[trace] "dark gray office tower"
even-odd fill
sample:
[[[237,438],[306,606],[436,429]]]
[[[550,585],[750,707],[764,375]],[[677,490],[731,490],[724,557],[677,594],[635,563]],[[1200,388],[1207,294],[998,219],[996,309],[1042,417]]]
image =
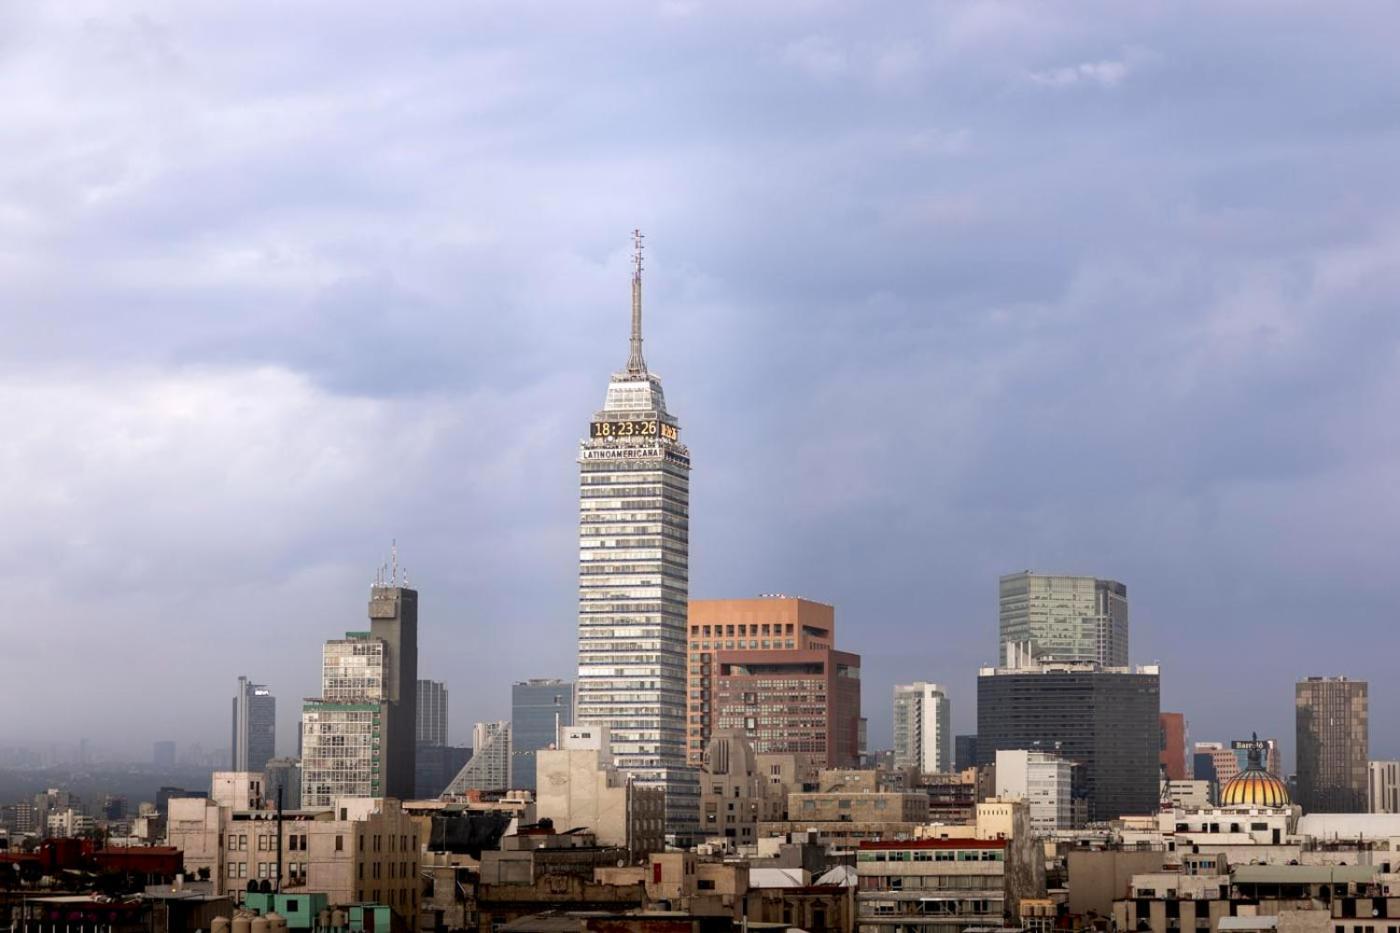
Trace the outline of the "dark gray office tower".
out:
[[[1035,749],[1054,751],[1080,768],[1083,780],[1076,783],[1076,793],[1085,799],[1088,819],[1098,821],[1157,812],[1159,800],[1160,684],[1158,667],[1104,668],[1090,661],[1015,668],[983,668],[978,679],[977,764],[994,765],[997,750]]]
[[[383,697],[387,708],[384,726],[384,753],[386,757],[384,796],[411,800],[415,789],[415,759],[417,703],[417,591],[397,584],[398,575],[396,556],[393,583],[372,585],[369,603],[370,635],[385,644]]]
[[[1295,701],[1297,765],[1297,793],[1294,799],[1306,812],[1366,812],[1368,805],[1368,762],[1369,756],[1368,683],[1342,677],[1310,677],[1296,684]]]
[[[977,765],[977,735],[956,735],[954,742],[954,771],[960,772]]]
[[[440,746],[418,743],[416,750],[416,782],[414,799],[423,800],[439,797],[455,777],[473,756],[473,748],[444,745]]]
[[[419,745],[444,746],[448,744],[448,691],[443,683],[431,680],[421,679],[417,681],[417,707],[416,740]]]
[[[511,786],[516,789],[536,790],[536,752],[547,748],[557,740],[557,727],[573,725],[573,683],[555,679],[533,679],[515,683],[512,688],[512,749],[513,753]]]
[[[279,803],[284,810],[298,810],[301,806],[301,762],[295,758],[272,758],[267,764],[265,770],[265,788],[264,799],[270,804],[275,805]]]
[[[232,702],[232,719],[231,770],[243,772],[263,772],[268,761],[275,756],[276,700],[266,686],[252,683],[245,676],[239,676],[237,692]]]

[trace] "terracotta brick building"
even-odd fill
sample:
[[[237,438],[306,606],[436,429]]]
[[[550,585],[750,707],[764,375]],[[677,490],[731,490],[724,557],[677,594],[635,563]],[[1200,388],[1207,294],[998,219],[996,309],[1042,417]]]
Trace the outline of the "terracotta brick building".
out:
[[[700,765],[710,738],[716,730],[742,730],[759,754],[805,754],[826,767],[855,767],[859,752],[860,690],[860,656],[835,649],[835,612],[832,606],[794,597],[766,596],[755,599],[733,600],[694,600],[689,603],[687,717],[687,756],[690,763]]]

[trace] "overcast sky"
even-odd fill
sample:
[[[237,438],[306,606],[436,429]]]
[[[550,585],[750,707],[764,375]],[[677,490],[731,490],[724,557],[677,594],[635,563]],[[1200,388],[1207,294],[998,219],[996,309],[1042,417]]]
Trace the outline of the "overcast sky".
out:
[[[394,538],[421,598],[420,672],[449,683],[453,740],[466,740],[473,720],[508,717],[511,680],[574,672],[577,444],[627,351],[629,230],[647,232],[646,350],[692,452],[692,596],[737,597],[781,590],[836,604],[840,646],[861,653],[872,744],[888,744],[892,684],[930,678],[950,685],[957,732],[974,730],[976,667],[996,656],[996,576],[1023,568],[1112,576],[1129,586],[1134,660],[1163,664],[1163,708],[1185,711],[1194,740],[1278,734],[1292,760],[1294,679],[1329,672],[1371,679],[1373,758],[1400,755],[1395,668],[1400,544],[1400,73],[1394,5],[1378,3],[672,3],[8,3],[0,6],[0,579],[8,598],[0,623],[0,741],[92,740],[146,754],[153,739],[224,745],[236,675],[270,684],[279,698],[281,749],[294,750],[299,698],[318,691],[320,642],[364,625],[367,586]]]

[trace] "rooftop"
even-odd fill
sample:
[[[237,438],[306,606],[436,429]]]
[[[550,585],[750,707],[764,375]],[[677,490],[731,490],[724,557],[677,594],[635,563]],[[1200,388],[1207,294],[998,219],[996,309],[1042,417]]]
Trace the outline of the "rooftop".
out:
[[[1320,865],[1241,865],[1233,869],[1232,878],[1235,884],[1320,884],[1370,881],[1376,879],[1378,867],[1368,865],[1336,866]]]

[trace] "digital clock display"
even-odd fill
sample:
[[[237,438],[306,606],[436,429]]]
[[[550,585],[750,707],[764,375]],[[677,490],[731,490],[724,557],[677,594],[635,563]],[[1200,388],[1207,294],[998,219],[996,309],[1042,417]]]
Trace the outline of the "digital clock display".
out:
[[[595,438],[653,438],[658,437],[672,441],[678,440],[679,431],[676,427],[657,420],[627,420],[623,421],[593,421],[590,426],[590,437]]]

